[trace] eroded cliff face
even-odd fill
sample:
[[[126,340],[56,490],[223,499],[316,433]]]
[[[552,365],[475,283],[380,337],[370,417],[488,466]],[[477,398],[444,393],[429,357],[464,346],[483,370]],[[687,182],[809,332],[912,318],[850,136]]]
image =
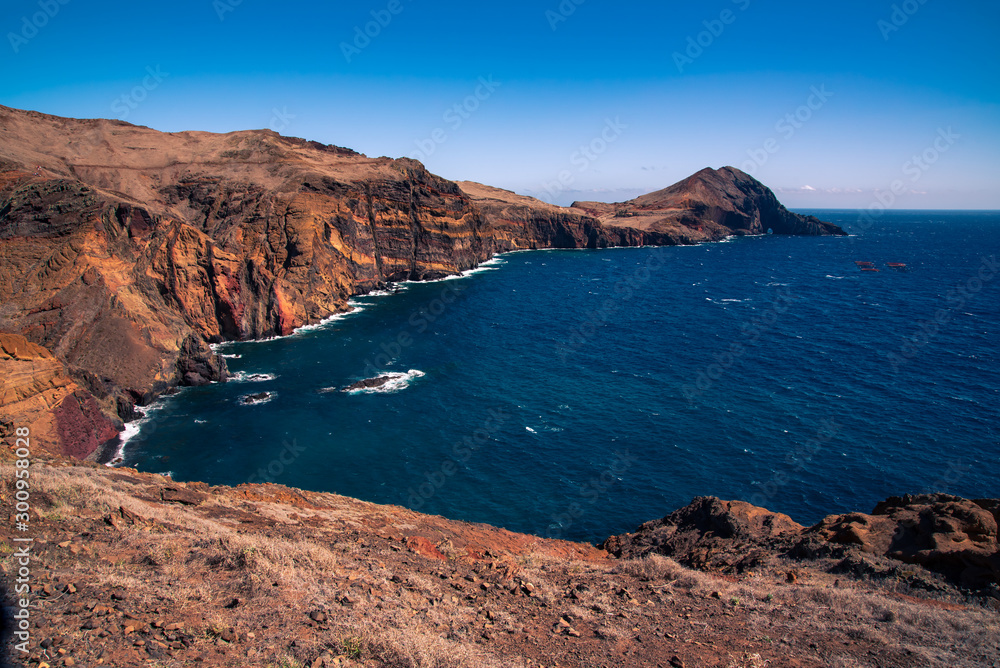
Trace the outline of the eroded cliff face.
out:
[[[26,427],[35,441],[47,444],[51,453],[68,457],[85,457],[102,443],[114,437],[121,426],[121,422],[110,419],[92,394],[82,388],[70,378],[63,364],[44,348],[18,335],[0,333],[0,405],[4,406],[5,414],[0,416],[0,438],[7,439],[19,427]],[[17,416],[16,425],[12,416]]]
[[[129,418],[133,407],[176,385],[194,385],[226,379],[225,365],[208,347],[214,342],[282,335],[346,309],[348,299],[394,281],[433,279],[471,269],[500,251],[535,248],[581,248],[688,243],[759,229],[781,213],[765,196],[744,198],[739,209],[756,222],[696,207],[683,227],[604,224],[585,209],[557,207],[480,184],[451,182],[430,174],[420,163],[409,159],[367,158],[350,150],[258,131],[228,133],[162,133],[116,121],[67,119],[0,107],[0,331],[16,333],[52,352],[81,389],[102,406],[110,419]],[[723,170],[686,186],[722,202],[741,187],[771,192],[742,173]],[[822,235],[832,230],[798,222],[781,231]],[[76,451],[90,450],[90,437]],[[13,407],[0,407],[11,420]]]

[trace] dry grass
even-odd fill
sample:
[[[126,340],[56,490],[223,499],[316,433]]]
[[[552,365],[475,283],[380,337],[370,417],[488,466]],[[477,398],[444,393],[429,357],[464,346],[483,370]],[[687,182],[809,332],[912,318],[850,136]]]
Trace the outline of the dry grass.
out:
[[[767,668],[770,664],[770,662],[766,660],[758,653],[753,654],[745,653],[740,659],[732,659],[729,664],[728,668]]]
[[[618,567],[617,571],[649,582],[672,582],[684,577],[690,577],[693,572],[685,568],[672,559],[658,554],[653,553],[641,558],[622,561]]]
[[[38,467],[31,480],[39,495],[40,526],[60,533],[55,539],[70,540],[71,519],[100,519],[121,507],[149,521],[111,532],[105,560],[78,558],[68,566],[84,582],[129,592],[133,603],[147,610],[167,606],[180,610],[204,610],[201,625],[210,637],[213,629],[280,629],[291,620],[300,626],[312,609],[328,610],[334,615],[326,631],[315,630],[291,650],[277,637],[254,658],[254,665],[296,666],[320,656],[344,657],[344,666],[374,663],[395,668],[495,668],[524,665],[515,658],[495,656],[474,642],[487,619],[496,634],[521,634],[525,621],[496,601],[485,606],[473,601],[436,574],[392,566],[393,551],[362,548],[358,543],[322,526],[348,526],[347,509],[334,506],[307,511],[320,529],[297,529],[306,512],[269,502],[239,503],[242,510],[262,519],[249,530],[215,509],[233,500],[211,498],[196,509],[140,499],[126,483],[116,483],[101,471],[84,468]],[[603,564],[564,562],[531,554],[521,561],[517,579],[534,583],[534,598],[547,610],[570,614],[574,621],[596,631],[611,644],[631,642],[635,620],[691,605],[745,615],[747,637],[765,648],[783,638],[840,637],[879,648],[887,653],[907,653],[920,665],[972,668],[999,654],[1000,623],[995,613],[973,607],[951,611],[929,603],[902,599],[866,584],[837,587],[820,575],[791,587],[770,572],[736,581],[690,570],[661,555]],[[755,651],[734,650],[727,668],[763,668],[781,664]],[[827,657],[827,665],[851,668],[874,666],[870,659],[844,653]],[[567,599],[566,578],[591,582]],[[0,466],[0,474],[9,493],[12,468]],[[232,612],[220,607],[235,595],[242,601]],[[632,613],[628,620],[602,612],[624,608]]]
[[[241,533],[225,521],[206,518],[181,507],[147,502],[113,488],[107,477],[90,469],[46,467],[33,477],[34,489],[47,495],[49,503],[37,509],[53,524],[67,517],[101,517],[122,508],[150,522],[151,526],[124,526],[115,535],[111,548],[133,556],[125,561],[79,569],[80,579],[109,589],[123,589],[132,593],[134,602],[151,608],[167,602],[190,607],[192,601],[236,595],[247,597],[235,624],[252,630],[277,610],[287,615],[287,607],[298,607],[301,615],[310,608],[338,608],[337,624],[321,641],[297,644],[294,654],[276,650],[267,663],[274,666],[298,666],[322,653],[361,661],[370,659],[390,668],[498,668],[524,664],[493,658],[470,643],[443,639],[438,628],[472,624],[479,612],[471,607],[448,601],[441,585],[432,578],[412,573],[400,598],[411,612],[404,612],[400,606],[375,606],[371,598],[358,596],[346,615],[334,600],[348,588],[343,581],[345,572],[360,576],[359,586],[385,588],[392,573],[383,566],[361,561],[362,552],[354,542],[343,541],[324,546],[312,540],[283,538],[257,533]],[[258,515],[287,524],[289,510],[267,503],[257,503]],[[234,625],[232,616],[218,614],[205,618],[206,629],[221,629]],[[239,584],[238,590],[211,593],[213,579],[231,582],[234,576]],[[504,630],[518,626],[512,616],[497,615],[497,626]],[[149,568],[159,574],[158,581],[171,583],[167,587],[150,585]],[[0,467],[0,475],[11,481],[10,467]],[[419,620],[411,614],[414,609],[427,609]],[[428,607],[428,599],[442,602]],[[333,580],[333,587],[319,584]]]
[[[834,587],[832,581],[788,587],[773,577],[750,577],[736,583],[704,573],[690,570],[665,557],[653,554],[645,557],[621,562],[615,572],[648,582],[662,584],[673,590],[699,598],[712,597],[748,612],[751,626],[761,638],[793,637],[806,631],[845,637],[916,657],[921,666],[932,666],[973,668],[981,665],[979,657],[996,656],[1000,635],[1000,621],[995,613],[971,605],[963,610],[946,610],[930,602],[913,602],[894,597],[890,593],[859,586]],[[846,655],[833,658],[831,665],[853,668],[876,665]],[[747,654],[730,664],[738,668],[768,665],[757,654]],[[609,603],[609,596],[594,596],[586,602]]]

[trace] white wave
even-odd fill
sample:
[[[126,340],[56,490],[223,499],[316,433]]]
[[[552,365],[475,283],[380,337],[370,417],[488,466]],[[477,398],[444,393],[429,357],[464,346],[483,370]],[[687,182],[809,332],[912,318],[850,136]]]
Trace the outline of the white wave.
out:
[[[385,394],[398,392],[409,387],[412,381],[426,375],[424,372],[417,370],[410,370],[406,373],[396,372],[391,372],[382,375],[387,376],[391,379],[378,387],[349,389],[344,389],[343,392],[350,394]],[[323,392],[332,390],[334,388],[326,388]]]
[[[488,263],[482,263],[479,267],[464,271],[460,273],[440,278],[421,281],[407,281],[404,283],[436,283],[459,280],[481,273],[500,270],[498,266],[488,265]]]
[[[265,382],[277,379],[278,375],[267,373],[249,373],[244,371],[240,371],[230,377],[229,381],[237,383],[246,382]]]
[[[295,329],[290,336],[319,330],[332,323],[343,319],[362,310],[362,306],[353,300],[349,300],[347,305],[351,307],[351,310],[331,315],[316,323],[302,326]],[[285,338],[283,337],[272,337],[275,338]]]
[[[749,300],[747,299],[722,299],[721,301],[725,303],[743,303]]]
[[[526,425],[525,430],[533,434],[537,434],[536,430],[535,430],[530,427],[527,427]]]
[[[239,345],[269,342],[289,338],[321,329],[334,322],[338,321],[363,310],[364,305],[352,299],[347,302],[350,310],[330,315],[316,323],[304,325],[294,329],[291,334],[285,335],[237,341],[228,341],[209,345],[216,354],[228,347]],[[222,353],[221,356],[225,358],[239,359],[243,356],[239,354],[228,354]]]
[[[140,417],[124,424],[124,430],[118,434],[119,442],[115,452],[111,459],[105,465],[108,467],[114,467],[122,462],[126,446],[132,440],[140,433],[143,425],[150,421],[149,413],[154,409],[147,407],[134,406],[134,410]]]
[[[836,280],[842,280],[848,278],[847,276],[839,276],[829,275],[830,274],[826,275],[826,278]]]
[[[207,422],[207,420],[196,419],[193,421],[197,424],[206,424]]]
[[[221,354],[221,357],[225,359],[241,359],[243,355],[239,354]]]

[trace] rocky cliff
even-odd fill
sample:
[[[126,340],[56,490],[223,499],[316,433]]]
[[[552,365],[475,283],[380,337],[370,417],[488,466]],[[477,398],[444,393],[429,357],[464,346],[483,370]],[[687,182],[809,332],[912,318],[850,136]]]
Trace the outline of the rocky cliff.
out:
[[[0,333],[0,367],[3,371],[3,377],[0,381],[0,403],[8,414],[18,416],[17,427],[26,427],[35,438],[42,442],[56,445],[56,453],[69,457],[84,458],[102,443],[116,436],[122,423],[105,415],[115,407],[108,406],[105,411],[92,394],[86,391],[71,379],[64,365],[46,349],[18,335]],[[15,425],[5,418],[0,424],[0,438],[5,440],[14,433]]]
[[[669,189],[633,201],[609,218],[601,213],[606,204],[564,209],[488,186],[443,180],[412,159],[369,158],[344,148],[281,136],[271,131],[163,133],[117,121],[69,119],[0,107],[0,331],[18,335],[50,351],[76,385],[73,393],[89,406],[99,405],[111,422],[130,419],[135,403],[145,403],[171,386],[201,384],[226,378],[226,366],[208,347],[212,342],[282,335],[346,309],[347,299],[394,281],[433,279],[472,268],[498,252],[532,248],[568,248],[690,243],[746,233],[838,234],[840,228],[787,212],[763,185],[734,168],[704,171]],[[93,449],[93,438],[79,439],[71,429],[47,446],[54,452],[81,454]],[[24,418],[13,403],[0,406],[0,420],[8,426]],[[664,223],[662,208],[687,206]]]
[[[934,589],[940,586],[934,573],[963,588],[994,590],[1000,597],[1000,543],[998,539],[1000,503],[997,499],[973,500],[942,494],[894,497],[878,504],[871,514],[855,513],[831,515],[812,527],[804,527],[786,516],[742,502],[703,497],[661,519],[643,524],[636,532],[608,538],[603,547],[618,557],[637,558],[656,552],[701,569],[731,573],[757,569],[778,555],[813,561],[827,560],[830,571],[908,581],[913,586]]]

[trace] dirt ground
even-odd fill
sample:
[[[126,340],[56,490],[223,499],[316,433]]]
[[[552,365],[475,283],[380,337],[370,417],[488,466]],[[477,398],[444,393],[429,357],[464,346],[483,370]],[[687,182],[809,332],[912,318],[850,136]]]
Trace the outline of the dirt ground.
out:
[[[13,518],[3,524],[2,566],[8,610],[17,604],[12,589],[19,568],[12,537],[32,537],[29,653],[18,652],[8,626],[4,638],[14,666],[166,666],[633,667],[857,667],[1000,666],[1000,615],[990,600],[911,591],[902,583],[858,579],[776,559],[773,566],[737,576],[722,576],[686,569],[662,555],[621,561],[590,545],[552,541],[340,497],[268,485],[214,488],[127,470],[54,462],[34,466],[30,531],[16,533]],[[11,509],[13,468],[2,466],[2,508]]]

